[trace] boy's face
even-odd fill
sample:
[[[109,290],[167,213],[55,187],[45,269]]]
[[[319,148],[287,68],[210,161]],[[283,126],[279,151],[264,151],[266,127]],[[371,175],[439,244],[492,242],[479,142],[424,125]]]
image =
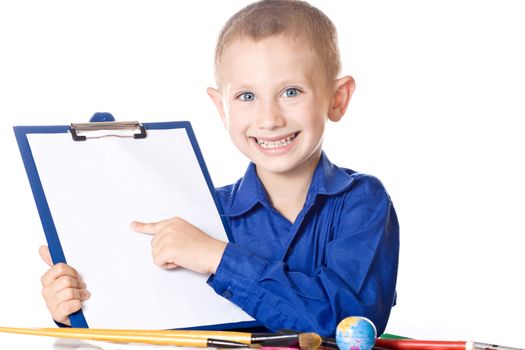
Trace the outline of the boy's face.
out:
[[[334,84],[329,83],[321,62],[304,47],[288,37],[280,35],[266,38],[256,42],[247,38],[237,40],[229,44],[224,51],[221,63],[220,91],[209,91],[210,95],[218,107],[220,114],[233,142],[240,151],[256,164],[258,173],[262,171],[281,174],[292,173],[315,165],[320,156],[325,123],[328,117],[334,91]]]

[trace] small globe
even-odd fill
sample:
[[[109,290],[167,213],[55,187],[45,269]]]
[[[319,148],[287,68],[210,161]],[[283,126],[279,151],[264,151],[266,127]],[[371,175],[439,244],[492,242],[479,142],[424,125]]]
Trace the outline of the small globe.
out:
[[[371,350],[374,346],[377,333],[375,326],[370,320],[364,317],[352,317],[354,316],[343,319],[338,325],[336,331],[336,341],[340,350]]]

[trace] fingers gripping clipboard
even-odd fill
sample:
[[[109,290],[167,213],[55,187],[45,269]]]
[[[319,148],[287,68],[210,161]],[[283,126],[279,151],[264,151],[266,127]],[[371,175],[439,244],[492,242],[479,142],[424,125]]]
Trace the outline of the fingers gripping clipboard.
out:
[[[115,122],[111,114],[95,114],[90,123],[65,126],[15,126],[14,130],[54,263],[66,262],[78,271],[91,293],[90,299],[84,302],[82,310],[70,316],[73,327],[153,329],[188,328],[225,329],[254,326],[255,321],[234,304],[216,294],[206,283],[208,277],[184,269],[164,270],[155,265],[151,256],[150,237],[132,231],[128,224],[134,220],[154,222],[175,216],[182,217],[212,236],[225,241],[230,239],[229,228],[221,216],[222,211],[196,139],[189,122],[163,122],[159,123]]]

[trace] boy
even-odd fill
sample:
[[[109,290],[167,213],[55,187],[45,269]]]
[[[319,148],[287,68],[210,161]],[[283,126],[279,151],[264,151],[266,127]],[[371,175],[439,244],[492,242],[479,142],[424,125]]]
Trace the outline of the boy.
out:
[[[287,329],[317,332],[322,335],[333,335],[339,321],[351,315],[371,318],[380,334],[384,331],[395,296],[399,243],[397,219],[390,199],[380,182],[376,178],[332,165],[321,149],[326,120],[339,121],[345,112],[356,84],[350,76],[337,78],[340,67],[335,28],[325,14],[303,1],[268,0],[254,3],[241,10],[227,22],[218,39],[215,61],[217,89],[209,88],[207,92],[215,104],[235,146],[252,161],[244,176],[234,184],[218,189],[218,195],[231,228],[235,243],[218,241],[181,218],[174,218],[155,223],[132,222],[131,227],[138,232],[152,235],[152,253],[155,263],[166,269],[181,267],[212,275],[208,282],[215,291],[239,306],[270,330]],[[67,324],[69,314],[79,309],[89,293],[73,267],[58,263],[42,276],[43,294],[54,320]],[[41,247],[41,256],[51,265],[47,247]]]

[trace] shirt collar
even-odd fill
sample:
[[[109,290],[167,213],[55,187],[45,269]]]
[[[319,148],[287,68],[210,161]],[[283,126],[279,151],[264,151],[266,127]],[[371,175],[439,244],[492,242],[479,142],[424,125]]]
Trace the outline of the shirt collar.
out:
[[[230,203],[224,208],[225,216],[238,216],[243,214],[259,203],[266,207],[271,208],[266,191],[256,173],[256,168],[254,163],[250,163],[243,177],[236,184]],[[330,196],[335,195],[347,189],[353,181],[353,171],[340,168],[330,162],[327,156],[322,152],[319,162],[314,172],[306,200],[306,204],[312,203],[318,195],[325,195]]]
[[[317,194],[328,195],[328,196],[335,195],[347,189],[354,180],[354,176],[352,176],[355,172],[348,169],[341,168],[330,162],[330,161],[324,152],[322,152],[319,163],[314,173],[310,190],[311,190],[313,184],[317,184]]]

